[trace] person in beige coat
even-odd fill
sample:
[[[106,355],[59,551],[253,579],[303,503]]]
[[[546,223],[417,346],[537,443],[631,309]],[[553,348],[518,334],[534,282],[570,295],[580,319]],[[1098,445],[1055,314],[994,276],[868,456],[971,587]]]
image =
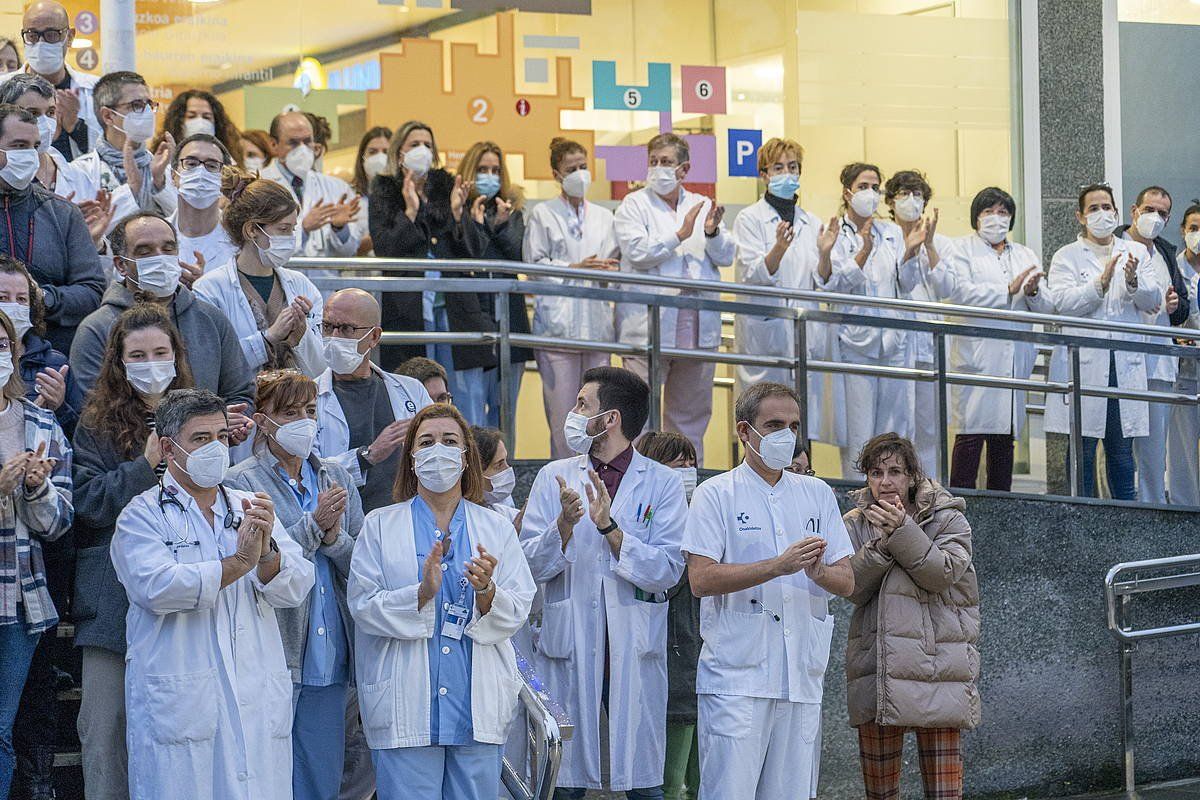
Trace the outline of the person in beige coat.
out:
[[[963,769],[959,734],[980,724],[981,706],[977,682],[980,666],[978,643],[980,625],[978,584],[972,560],[971,528],[963,512],[966,504],[923,474],[911,441],[889,432],[872,438],[864,447],[855,466],[867,478],[867,486],[850,494],[857,506],[843,517],[856,552],[851,558],[856,588],[849,598],[855,606],[849,629],[846,660],[849,720],[857,729],[867,800],[898,799],[903,738],[908,729],[916,732],[925,797],[943,800],[962,797]]]

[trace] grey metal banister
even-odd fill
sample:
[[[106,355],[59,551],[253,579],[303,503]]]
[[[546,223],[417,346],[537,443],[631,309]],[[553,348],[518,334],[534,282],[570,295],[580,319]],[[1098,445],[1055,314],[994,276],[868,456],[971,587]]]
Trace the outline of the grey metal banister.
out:
[[[518,719],[524,715],[527,728],[527,738],[530,749],[528,764],[519,769],[505,758],[502,765],[501,779],[505,789],[517,800],[552,800],[561,763],[563,742],[572,738],[574,726],[562,707],[550,696],[527,660],[517,650],[516,655],[518,671],[523,681],[519,695],[520,709]],[[529,779],[527,783],[525,766],[529,769]]]

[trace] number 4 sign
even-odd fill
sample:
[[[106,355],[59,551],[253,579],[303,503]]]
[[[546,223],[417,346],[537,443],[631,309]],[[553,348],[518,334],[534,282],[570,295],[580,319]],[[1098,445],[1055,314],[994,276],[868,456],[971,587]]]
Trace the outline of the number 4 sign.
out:
[[[726,79],[724,67],[702,66],[680,66],[681,86],[681,99],[682,111],[686,113],[725,114],[727,110],[726,97]]]

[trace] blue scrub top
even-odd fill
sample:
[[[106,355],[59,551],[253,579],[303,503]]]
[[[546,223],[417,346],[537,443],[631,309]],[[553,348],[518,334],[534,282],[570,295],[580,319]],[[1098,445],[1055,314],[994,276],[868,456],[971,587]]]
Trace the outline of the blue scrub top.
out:
[[[308,686],[320,687],[349,684],[349,650],[348,635],[335,594],[333,565],[327,557],[318,551],[314,554],[315,582],[310,596],[308,630],[301,672],[301,684]],[[318,487],[316,472],[308,458],[302,464],[300,483],[294,482],[277,464],[277,468],[287,481],[302,510],[307,513],[314,513],[317,507]]]
[[[472,641],[465,633],[457,640],[441,635],[449,605],[457,603],[473,612],[475,592],[465,577],[465,569],[472,556],[472,546],[466,524],[466,501],[460,501],[450,523],[451,550],[443,556],[443,579],[437,601],[434,633],[429,642],[431,744],[444,746],[474,744],[471,704],[471,675]],[[415,580],[421,581],[420,571],[435,540],[436,524],[433,513],[419,496],[412,501],[412,514],[418,570]]]

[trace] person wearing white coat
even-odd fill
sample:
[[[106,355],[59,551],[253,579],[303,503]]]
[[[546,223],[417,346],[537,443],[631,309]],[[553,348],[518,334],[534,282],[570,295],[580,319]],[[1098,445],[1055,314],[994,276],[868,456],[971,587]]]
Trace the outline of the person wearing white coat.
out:
[[[1116,204],[1109,186],[1093,185],[1081,190],[1076,217],[1085,230],[1076,241],[1059,249],[1052,259],[1047,282],[1059,314],[1131,323],[1142,323],[1144,313],[1156,313],[1164,302],[1164,288],[1157,282],[1148,251],[1141,244],[1114,236],[1118,223]],[[1132,439],[1149,434],[1148,405],[1145,401],[1117,400],[1086,396],[1081,399],[1083,448],[1080,460],[1084,496],[1096,496],[1094,472],[1096,442],[1103,438],[1110,495],[1119,500],[1136,500]],[[1146,354],[1131,351],[1080,348],[1081,382],[1085,386],[1143,390],[1147,389]],[[1051,395],[1046,401],[1045,430],[1049,433],[1070,434],[1070,395]],[[1064,326],[1063,332],[1116,341],[1144,341],[1142,336]],[[1057,347],[1052,357],[1049,380],[1064,382],[1070,379],[1065,347]]]
[[[295,248],[294,231],[297,225],[297,207],[290,193],[271,181],[242,177],[230,192],[230,200],[224,211],[222,223],[233,244],[239,248],[236,256],[197,279],[193,287],[195,293],[224,312],[237,334],[247,362],[255,373],[265,368],[295,367],[310,377],[318,377],[326,368],[321,332],[323,305],[321,293],[305,274],[285,267]]]
[[[160,483],[137,496],[119,516],[110,548],[113,566],[128,595],[126,694],[130,800],[288,800],[291,796],[291,757],[292,687],[274,609],[299,606],[314,585],[313,567],[276,519],[268,495],[227,489],[219,485],[228,467],[228,424],[223,400],[207,390],[184,389],[170,392],[156,410],[156,425],[168,466]]]
[[[827,598],[850,595],[855,586],[849,560],[854,551],[832,491],[821,479],[788,473],[800,424],[801,402],[794,390],[780,384],[762,382],[743,391],[736,404],[736,429],[746,453],[743,464],[700,485],[694,493],[683,544],[693,594],[702,597],[700,626],[703,643],[697,673],[701,778],[700,797],[727,800],[771,800],[808,793],[817,765],[823,683],[834,625]]]
[[[356,625],[356,673],[364,729],[375,765],[379,800],[455,800],[492,797],[500,790],[501,749],[516,712],[521,683],[510,638],[526,623],[536,587],[510,520],[482,506],[484,478],[467,424],[453,406],[438,404],[419,412],[406,436],[405,456],[396,485],[396,503],[367,515],[352,558],[348,589],[349,606]]]
[[[563,748],[558,795],[560,800],[584,797],[585,788],[624,791],[631,800],[661,799],[666,740],[666,631],[669,593],[684,570],[679,549],[688,507],[679,473],[636,452],[630,443],[641,431],[648,416],[650,387],[629,370],[601,366],[586,373],[576,404],[564,425],[568,441],[579,456],[550,463],[540,470],[532,486],[522,522],[521,542],[536,581],[544,585],[545,604],[538,648],[547,687],[575,723],[575,735]]]
[[[619,268],[617,243],[614,236],[612,211],[586,200],[586,193],[591,180],[586,149],[578,143],[559,138],[552,141],[550,158],[553,174],[562,188],[559,196],[539,204],[527,215],[522,257],[526,262],[586,270],[612,271]],[[545,413],[550,430],[551,459],[565,458],[571,453],[558,423],[572,407],[583,375],[591,367],[609,365],[610,356],[608,352],[536,350],[535,357],[542,384]],[[612,302],[565,296],[535,294],[535,306],[532,330],[538,336],[599,342],[614,342],[614,310]],[[576,281],[556,277],[536,276],[537,280],[563,285],[596,286],[596,281],[584,278]]]
[[[359,489],[365,512],[391,504],[393,486],[409,421],[421,408],[433,404],[428,392],[419,380],[384,372],[371,361],[370,355],[382,335],[379,304],[374,297],[359,288],[338,290],[325,305],[323,323],[324,351],[330,367],[317,378],[318,427],[316,451],[322,457],[331,459],[349,471]]]
[[[820,219],[797,205],[804,148],[793,140],[772,138],[758,150],[759,176],[767,187],[762,199],[740,211],[734,221],[733,237],[736,242],[735,281],[740,284],[813,291],[819,254],[816,240],[823,229]],[[846,438],[842,375],[809,373],[806,397],[808,437],[840,447]],[[788,319],[739,314],[735,318],[735,345],[741,354],[795,357],[795,325]],[[837,361],[837,339],[826,324],[807,323],[808,359]],[[737,393],[760,381],[793,384],[791,369],[738,365],[735,371]],[[777,305],[816,309],[817,303],[780,299]],[[753,302],[768,302],[767,298],[758,295]]]
[[[224,169],[233,165],[233,158],[223,143],[213,135],[201,133],[187,137],[176,149],[172,173],[178,197],[177,214],[170,220],[178,233],[178,248],[185,262],[191,266],[191,274],[184,279],[186,283],[194,282],[201,275],[227,262],[236,256],[239,248],[233,242],[222,224],[222,193]],[[238,184],[231,174],[233,186]]]
[[[724,207],[705,197],[687,191],[682,185],[690,167],[688,144],[681,137],[668,133],[653,137],[647,145],[649,169],[646,187],[626,196],[614,216],[615,235],[621,252],[621,271],[707,281],[720,281],[719,267],[732,264],[737,246],[723,225]],[[660,379],[663,396],[663,429],[685,434],[697,448],[698,463],[703,465],[703,440],[712,412],[712,384],[716,363],[662,357]],[[714,350],[720,345],[720,314],[716,312],[660,307],[661,347]],[[648,342],[648,309],[645,304],[616,304],[617,337],[624,343],[645,346]],[[627,358],[623,364],[644,379],[648,378],[648,361],[644,358]],[[680,291],[638,285],[636,292],[679,295]]]
[[[920,259],[905,258],[906,250],[903,233],[895,223],[874,217],[880,201],[881,172],[876,165],[854,162],[841,170],[840,179],[843,189],[844,216],[830,221],[818,239],[817,288],[828,292],[890,298],[901,297],[912,291],[919,279]],[[873,436],[890,430],[910,439],[912,434],[915,391],[912,381],[847,374],[844,379],[846,404],[846,445],[841,454],[843,476],[852,475],[859,450]],[[856,364],[913,367],[915,359],[914,337],[904,330],[842,324],[838,330],[841,359]],[[876,317],[909,317],[913,315],[872,307],[844,306],[846,312]]]
[[[1168,465],[1168,497],[1171,504],[1200,506],[1200,404],[1171,405],[1167,445]],[[1187,288],[1189,311],[1182,333],[1194,346],[1200,335],[1193,332],[1200,327],[1200,233],[1200,204],[1194,203],[1185,210],[1180,227],[1181,237],[1184,244],[1176,259],[1178,270]],[[1199,358],[1180,358],[1173,392],[1197,395],[1199,382],[1197,377]]]
[[[1009,240],[1016,212],[1015,200],[1006,192],[993,186],[981,190],[971,202],[971,224],[976,233],[959,239],[948,259],[954,274],[954,304],[1049,314],[1057,312],[1052,296],[1041,284],[1044,275],[1037,255],[1030,248]],[[987,449],[987,490],[1011,491],[1014,442],[1026,423],[1025,391],[961,385],[952,389],[953,427],[958,431],[953,445],[950,487],[975,488],[983,448]],[[1002,378],[1029,379],[1037,356],[1033,344],[1000,339],[953,336],[950,363],[951,371]],[[972,318],[966,324],[1012,330],[1031,330],[1033,325]]]
[[[275,160],[258,172],[261,178],[273,181],[287,189],[298,203],[300,224],[295,231],[297,253],[306,257],[350,257],[356,255],[363,231],[353,223],[360,209],[354,190],[344,181],[336,177],[325,175],[314,169],[314,136],[311,121],[303,112],[287,112],[274,117],[271,126],[271,138],[275,151]]]

